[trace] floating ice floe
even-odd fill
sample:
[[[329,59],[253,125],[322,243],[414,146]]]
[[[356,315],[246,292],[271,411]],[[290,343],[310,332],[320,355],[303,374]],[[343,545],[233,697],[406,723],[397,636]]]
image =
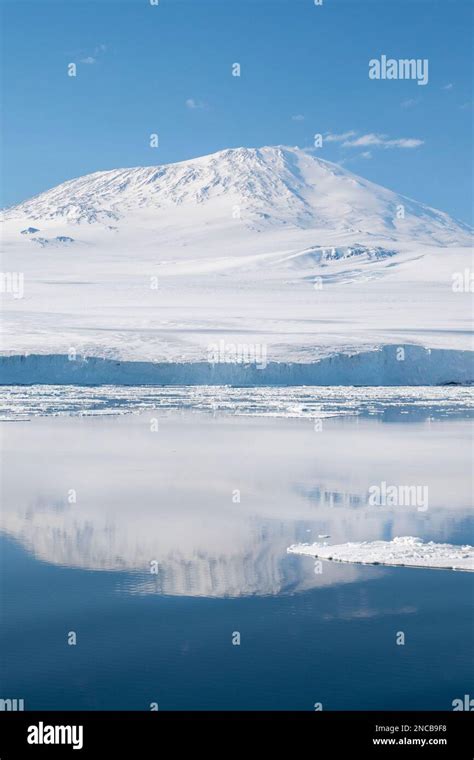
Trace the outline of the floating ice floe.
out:
[[[458,545],[429,542],[425,543],[418,537],[405,536],[395,538],[391,541],[358,542],[333,545],[319,543],[307,544],[293,544],[287,549],[288,553],[308,555],[320,559],[363,564],[373,564],[460,570],[465,571],[474,571],[474,547],[467,545]]]

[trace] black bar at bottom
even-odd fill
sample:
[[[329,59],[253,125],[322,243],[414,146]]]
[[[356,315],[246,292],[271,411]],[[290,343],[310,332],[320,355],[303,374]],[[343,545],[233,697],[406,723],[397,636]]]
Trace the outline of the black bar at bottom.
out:
[[[473,715],[469,712],[202,712],[42,712],[0,712],[0,760],[10,760],[30,756],[59,758],[72,757],[112,757],[115,752],[120,756],[141,757],[146,748],[155,748],[158,754],[166,754],[169,744],[161,744],[162,740],[172,741],[177,750],[188,746],[195,751],[204,751],[211,746],[221,746],[221,755],[240,746],[248,751],[254,737],[265,741],[266,752],[275,745],[281,752],[290,740],[295,755],[310,750],[316,756],[329,749],[337,758],[343,750],[353,756],[390,757],[449,758],[473,760]]]

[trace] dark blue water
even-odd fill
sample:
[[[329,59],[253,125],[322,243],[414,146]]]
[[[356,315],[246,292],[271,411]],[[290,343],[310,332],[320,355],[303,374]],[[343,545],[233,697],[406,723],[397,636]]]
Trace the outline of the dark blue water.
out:
[[[474,670],[472,655],[474,608],[472,573],[325,563],[322,575],[314,574],[312,558],[286,555],[286,547],[296,540],[315,540],[319,532],[328,532],[334,541],[412,535],[455,543],[472,542],[468,425],[461,421],[388,423],[353,419],[326,421],[323,435],[304,422],[171,414],[161,421],[159,433],[151,433],[150,414],[117,419],[45,418],[8,426],[4,434],[3,535],[1,542],[1,698],[24,698],[26,709],[148,709],[155,701],[161,709],[312,709],[319,701],[325,709],[451,709],[452,700],[472,692]],[[392,482],[429,484],[431,504],[427,512],[366,507],[366,486],[384,477]],[[77,645],[67,645],[70,630],[76,632]],[[396,645],[398,633],[404,632],[405,645]],[[231,643],[235,632],[240,633],[240,646]]]

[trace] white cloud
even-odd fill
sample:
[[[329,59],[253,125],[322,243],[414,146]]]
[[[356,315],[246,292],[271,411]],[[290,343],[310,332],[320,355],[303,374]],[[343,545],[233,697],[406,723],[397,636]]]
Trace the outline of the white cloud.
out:
[[[329,133],[324,136],[324,140],[327,142],[343,142],[356,135],[356,132],[352,131],[350,131],[340,134],[335,134]]]
[[[373,157],[371,151],[365,151],[356,155],[352,155],[350,158],[346,158],[338,161],[339,165],[345,165],[350,164],[356,162],[360,159],[369,160]]]
[[[298,115],[294,115],[291,117],[293,121],[302,121],[305,119],[304,115],[300,114],[296,114]]]
[[[373,133],[367,133],[369,134],[362,135],[354,139],[348,139],[343,142],[343,147],[372,147],[395,148],[414,148],[418,147],[424,143],[424,141],[416,138],[405,138],[389,139],[386,135]]]
[[[80,60],[80,63],[85,64],[92,65],[97,63],[99,55],[106,52],[107,48],[105,44],[101,43],[96,45],[92,53],[92,54],[86,56]]]
[[[400,104],[402,108],[410,108],[416,105],[419,101],[420,100],[416,98],[412,98],[402,101],[401,104]]]
[[[447,91],[452,90],[454,85],[451,83],[449,83],[447,84],[440,89]]]
[[[202,102],[193,98],[188,98],[185,102],[186,107],[192,110],[205,108],[205,103]]]
[[[402,139],[390,140],[385,144],[385,147],[405,148],[409,149],[419,147],[424,144],[423,140],[416,138],[400,138]]]

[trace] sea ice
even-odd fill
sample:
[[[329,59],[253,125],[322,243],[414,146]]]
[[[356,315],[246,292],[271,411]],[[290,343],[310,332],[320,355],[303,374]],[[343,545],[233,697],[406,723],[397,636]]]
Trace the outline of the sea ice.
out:
[[[425,543],[418,537],[407,536],[397,537],[390,541],[350,542],[344,544],[330,545],[317,543],[309,544],[294,544],[287,548],[288,553],[308,555],[320,559],[363,564],[374,564],[474,571],[474,547],[467,545],[457,545],[436,543],[432,541]]]

